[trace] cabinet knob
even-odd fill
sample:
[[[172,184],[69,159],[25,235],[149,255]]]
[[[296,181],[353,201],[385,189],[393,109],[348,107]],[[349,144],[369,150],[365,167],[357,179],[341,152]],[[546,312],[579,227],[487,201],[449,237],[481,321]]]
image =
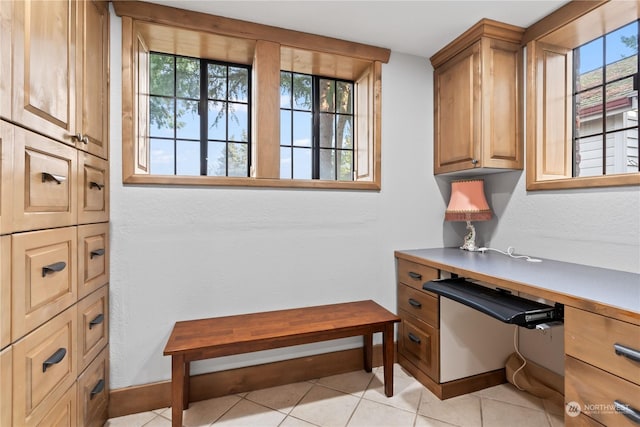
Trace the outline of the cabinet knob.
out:
[[[478,160],[477,159],[473,159],[472,158],[471,163],[474,165],[478,164]]]
[[[85,145],[89,143],[89,139],[88,136],[84,135],[81,140]]]

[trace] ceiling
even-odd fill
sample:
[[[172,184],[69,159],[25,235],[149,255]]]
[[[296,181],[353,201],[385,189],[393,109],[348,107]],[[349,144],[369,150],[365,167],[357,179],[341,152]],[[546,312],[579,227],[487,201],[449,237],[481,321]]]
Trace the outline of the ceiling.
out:
[[[529,26],[567,2],[563,0],[503,0],[499,1],[449,0],[415,0],[411,1],[367,0],[320,1],[316,0],[262,1],[234,0],[151,0],[155,3],[300,31],[388,48],[394,51],[428,58],[482,18],[488,18],[523,27]]]

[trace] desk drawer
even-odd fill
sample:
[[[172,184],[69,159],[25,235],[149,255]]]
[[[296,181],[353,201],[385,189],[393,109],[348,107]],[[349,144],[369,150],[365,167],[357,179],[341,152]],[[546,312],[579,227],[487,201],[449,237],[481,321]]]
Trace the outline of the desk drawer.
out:
[[[14,344],[13,349],[14,354],[13,363],[13,421],[15,425],[37,425],[43,418],[53,405],[72,385],[77,377],[76,362],[76,343],[77,335],[76,326],[77,308],[73,306]]]
[[[435,381],[439,382],[439,360],[438,356],[439,348],[439,331],[430,325],[419,320],[399,309],[399,314],[402,319],[398,331],[399,336],[398,341],[399,352],[420,369]]]
[[[76,267],[77,253],[77,232],[75,227],[64,228],[16,234],[12,235],[12,258],[13,262],[12,301],[12,339],[15,341],[65,309],[77,301],[77,271]]]
[[[622,355],[617,355],[614,345],[622,346],[621,351],[626,348],[640,352],[640,326],[635,325],[571,307],[565,307],[565,353],[640,385],[640,363]]]
[[[572,357],[568,356],[565,360],[565,399],[568,403],[573,401],[580,404],[581,412],[599,422],[609,426],[637,426],[638,424],[633,422],[620,413],[616,412],[613,404],[616,400],[640,413],[640,386],[620,378]]]
[[[77,217],[77,186],[76,182],[77,166],[77,151],[73,148],[18,127],[14,127],[14,182],[13,215],[14,231],[22,231],[71,225],[76,223]]]
[[[108,342],[108,286],[105,286],[80,301],[77,306],[78,310],[78,371],[82,372],[96,356]]]
[[[398,286],[398,309],[403,310],[437,329],[438,327],[438,299],[431,294],[424,291],[419,291],[401,283]]]
[[[109,282],[109,223],[101,223],[99,224],[78,226],[78,297],[82,298]]]
[[[78,379],[78,425],[85,427],[99,427],[103,426],[107,419],[108,393],[108,348],[104,348],[102,351]]]
[[[104,160],[86,153],[78,152],[79,164],[79,187],[78,198],[79,202],[78,219],[78,223],[82,224],[86,223],[105,222],[109,220],[109,191],[108,162]]]
[[[422,291],[422,285],[427,281],[439,278],[439,271],[436,269],[402,259],[398,259],[397,262],[398,282],[404,283],[404,284],[419,290]],[[430,294],[435,297],[435,294]]]

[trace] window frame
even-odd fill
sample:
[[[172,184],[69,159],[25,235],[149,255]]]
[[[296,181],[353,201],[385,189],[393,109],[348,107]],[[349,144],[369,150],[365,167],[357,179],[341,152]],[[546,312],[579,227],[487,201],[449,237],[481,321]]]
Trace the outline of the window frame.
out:
[[[212,15],[141,2],[114,2],[114,8],[117,15],[122,17],[123,184],[189,185],[343,189],[354,190],[381,190],[381,85],[382,63],[387,63],[391,52],[387,49]],[[145,96],[148,92],[143,76],[150,51],[244,64],[252,66],[252,152],[250,177],[185,176],[149,175],[145,155],[148,151],[148,132],[143,125],[148,118]],[[281,179],[279,174],[280,160],[279,113],[280,77],[281,70],[355,81],[356,149],[355,155],[356,171],[354,181]]]
[[[638,18],[640,10],[635,2],[623,2],[600,0],[589,2],[571,2],[529,27],[522,38],[527,50],[526,74],[526,190],[549,190],[640,185],[640,173],[615,174],[598,176],[573,177],[573,49],[614,30]]]

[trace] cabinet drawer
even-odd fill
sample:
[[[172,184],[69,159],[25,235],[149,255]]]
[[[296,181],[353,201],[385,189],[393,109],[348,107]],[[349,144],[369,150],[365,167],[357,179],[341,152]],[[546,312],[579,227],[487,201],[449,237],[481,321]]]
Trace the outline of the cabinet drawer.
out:
[[[78,274],[79,286],[78,293],[80,299],[109,282],[109,223],[102,223],[100,224],[78,226]]]
[[[429,325],[414,318],[407,313],[399,310],[399,314],[402,320],[399,326],[399,336],[398,340],[399,352],[420,369],[435,381],[439,383],[439,361],[438,357],[439,345],[439,341],[438,330]]]
[[[403,310],[437,329],[438,327],[438,299],[431,294],[425,291],[419,291],[413,288],[403,284],[398,284],[398,309]]]
[[[78,379],[78,419],[79,425],[86,427],[99,427],[103,426],[107,419],[108,395],[108,350],[106,347]]]
[[[78,224],[109,221],[109,190],[108,163],[104,160],[86,153],[78,152],[79,164],[79,186],[78,199],[79,201]]]
[[[14,170],[13,215],[14,231],[19,231],[66,226],[75,224],[77,219],[77,188],[76,184],[77,162],[77,154],[76,149],[15,126],[14,131]]]
[[[0,378],[3,378],[0,382],[0,426],[12,426],[12,389],[11,391],[12,383],[12,346],[0,351]]]
[[[614,402],[617,401],[640,414],[640,386],[620,378],[572,357],[568,356],[565,359],[565,401],[570,402],[575,401],[580,405],[581,413],[585,414],[599,422],[609,426],[636,426],[638,425],[615,410]]]
[[[108,286],[104,286],[78,303],[78,371],[82,372],[102,349],[108,343]]]
[[[71,426],[82,425],[77,423],[77,386],[75,382],[66,393],[59,399],[55,402],[53,407],[43,418],[41,423],[37,424],[38,427],[46,425],[47,426]]]
[[[616,354],[616,344],[620,352],[629,349],[640,352],[640,326],[617,320],[571,307],[565,307],[565,353],[640,385],[640,363],[624,356]]]
[[[11,238],[8,234],[7,236],[0,236],[0,349],[6,347],[11,341]]]
[[[72,385],[77,377],[76,362],[76,344],[77,335],[76,324],[77,312],[74,305],[13,345],[13,422],[17,425],[37,425],[49,411],[53,405]]]
[[[401,259],[398,259],[397,267],[398,275],[398,281],[421,291],[422,291],[422,286],[424,282],[438,278],[439,274],[438,270],[433,268],[409,261]],[[430,295],[435,297],[435,293]]]
[[[13,204],[13,158],[14,154],[13,143],[13,126],[6,122],[0,120],[0,234],[7,234],[13,231],[13,225],[11,220]],[[0,77],[0,88],[4,83]],[[4,6],[0,3],[0,9]]]
[[[13,281],[12,286],[12,339],[16,340],[62,311],[77,301],[76,261],[77,257],[77,234],[75,226],[57,229],[14,234],[12,238]]]

